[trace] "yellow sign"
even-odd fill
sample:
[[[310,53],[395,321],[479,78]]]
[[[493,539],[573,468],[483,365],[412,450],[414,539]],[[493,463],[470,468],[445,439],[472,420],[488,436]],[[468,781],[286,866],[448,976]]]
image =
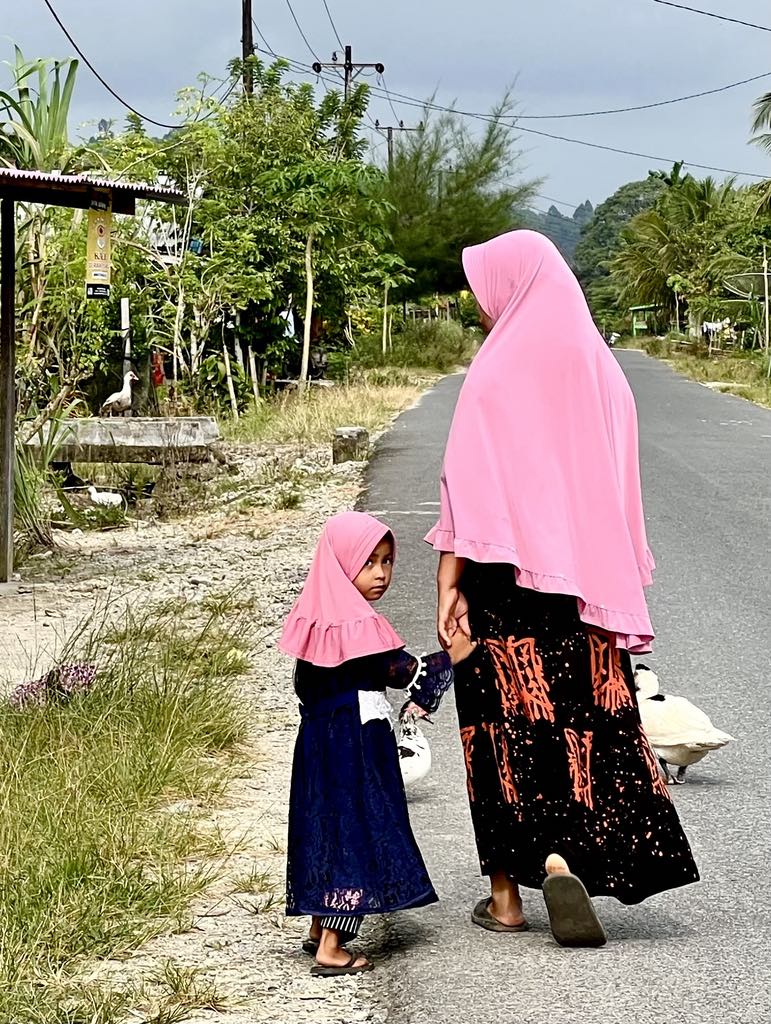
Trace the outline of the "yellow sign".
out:
[[[109,299],[111,275],[111,237],[112,217],[110,196],[92,199],[91,208],[88,212],[88,225],[86,271],[86,297],[90,299]]]

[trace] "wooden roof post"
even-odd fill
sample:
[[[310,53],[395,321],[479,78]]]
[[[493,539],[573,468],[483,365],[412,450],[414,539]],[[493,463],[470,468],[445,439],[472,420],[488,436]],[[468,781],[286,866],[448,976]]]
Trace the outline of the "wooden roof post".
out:
[[[15,274],[16,270],[15,221],[15,204],[12,198],[5,197],[0,202],[0,462],[0,582],[8,582],[13,574],[14,475],[15,457],[15,418],[16,406],[15,383]]]

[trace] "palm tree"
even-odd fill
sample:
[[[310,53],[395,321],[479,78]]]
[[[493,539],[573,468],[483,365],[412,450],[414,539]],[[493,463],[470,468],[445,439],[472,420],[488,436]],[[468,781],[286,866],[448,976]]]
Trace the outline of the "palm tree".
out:
[[[680,297],[686,300],[697,285],[686,276],[701,263],[705,253],[716,238],[722,217],[735,196],[733,178],[719,185],[711,177],[699,181],[686,174],[659,198],[654,208],[637,216],[623,232],[621,249],[610,265],[611,275],[617,286],[620,300],[624,305],[651,304],[679,310]],[[698,331],[698,318],[694,309],[689,307],[690,332]],[[672,283],[675,279],[678,284],[678,296],[674,292]]]

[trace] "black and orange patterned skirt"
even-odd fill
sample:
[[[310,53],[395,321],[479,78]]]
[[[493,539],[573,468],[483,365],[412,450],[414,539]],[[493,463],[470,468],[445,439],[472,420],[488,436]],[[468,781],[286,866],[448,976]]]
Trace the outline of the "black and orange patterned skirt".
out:
[[[546,856],[561,853],[592,895],[609,895],[631,905],[659,892],[697,881],[699,876],[688,842],[650,746],[642,729],[634,692],[631,661],[627,653],[616,650],[611,638],[581,623],[575,598],[539,593],[515,586],[512,566],[468,564],[460,587],[469,602],[472,634],[482,642],[476,653],[456,669],[455,691],[467,771],[469,798],[482,874],[505,870],[516,883],[540,888]]]

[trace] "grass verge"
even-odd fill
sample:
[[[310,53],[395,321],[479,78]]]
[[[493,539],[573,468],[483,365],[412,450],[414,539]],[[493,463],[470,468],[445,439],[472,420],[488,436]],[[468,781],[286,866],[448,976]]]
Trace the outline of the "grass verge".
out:
[[[638,338],[622,347],[641,348],[650,355],[666,360],[676,371],[693,380],[714,386],[716,390],[737,395],[762,406],[771,407],[771,381],[767,376],[767,366],[761,353],[745,351],[718,352],[710,354],[705,350],[698,350],[678,344],[676,339]]]
[[[231,681],[246,668],[243,622],[223,619],[223,605],[193,622],[176,602],[112,615],[109,608],[82,625],[61,659],[93,661],[99,668],[93,690],[64,703],[18,710],[3,702],[0,713],[0,1021],[18,1024],[100,1024],[123,1019],[126,999],[118,993],[78,986],[73,979],[89,958],[116,956],[177,921],[182,927],[191,898],[210,881],[206,870],[184,859],[213,852],[211,839],[204,840],[194,827],[191,808],[219,793],[229,779],[235,748],[246,732],[247,713]]]
[[[295,390],[255,407],[237,421],[224,421],[221,426],[228,439],[243,442],[265,442],[288,443],[297,442],[318,443],[331,442],[336,427],[351,425],[361,426],[371,431],[382,429],[396,415],[417,399],[426,383],[426,379],[421,383],[416,380],[392,384],[384,383],[373,384],[366,380],[359,383],[326,388],[310,387],[305,395]]]

